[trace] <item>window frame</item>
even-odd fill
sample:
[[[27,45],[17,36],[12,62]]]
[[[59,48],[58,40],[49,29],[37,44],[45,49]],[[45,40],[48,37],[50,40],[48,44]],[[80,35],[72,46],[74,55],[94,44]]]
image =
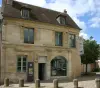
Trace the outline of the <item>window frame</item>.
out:
[[[63,32],[55,31],[55,46],[63,46]],[[60,37],[58,36],[58,33],[61,33],[61,40],[60,40]],[[57,40],[56,40],[56,37],[57,37]],[[57,35],[57,36],[56,36]],[[59,44],[58,44],[59,43]]]
[[[34,28],[29,28],[25,27],[24,30],[24,43],[30,44],[34,44],[34,33],[35,35],[34,31]],[[33,35],[31,36],[30,34],[30,30],[32,30],[33,31]],[[26,36],[25,35],[25,30],[27,30],[28,31],[27,36]],[[25,36],[28,40],[26,42],[25,38]],[[33,40],[31,40],[32,37],[33,36]]]
[[[23,72],[27,72],[27,63],[28,65],[27,59],[27,55],[18,55],[17,58],[17,65],[16,66],[17,72]],[[22,66],[18,66],[18,60],[20,56],[21,60],[20,63],[21,61],[21,65]],[[26,66],[23,65],[23,62],[25,62],[24,60],[24,56],[26,58]],[[24,71],[23,67],[26,67],[26,70]],[[18,70],[18,67],[22,68],[19,70],[21,71]]]
[[[74,34],[70,33],[69,36],[69,44],[70,48],[76,48],[76,34]],[[72,36],[74,36],[74,40],[71,39],[70,40],[70,35],[72,39]],[[74,44],[73,42],[74,41]]]
[[[51,76],[67,76],[67,66],[68,64],[66,58],[65,58],[62,56],[61,55],[59,60],[57,57],[60,57],[58,56],[56,57],[55,58],[51,60],[51,66],[50,64],[51,68]],[[55,75],[53,75],[52,71],[54,71],[59,72],[59,70],[63,72],[62,73],[64,74],[58,74],[58,73]],[[62,65],[66,65],[65,66],[65,69],[64,67],[64,66],[63,67],[64,69],[63,70],[61,69],[62,67]],[[65,63],[62,64],[62,61],[63,59]],[[54,67],[54,68],[53,69],[53,67]]]
[[[66,17],[64,16],[60,16],[60,24],[65,25],[66,25]],[[63,23],[63,21],[64,21],[64,22]]]
[[[64,25],[68,24],[67,23],[66,16],[61,15],[57,17],[56,20],[57,20],[59,24]],[[63,23],[63,21],[64,21],[64,22]]]
[[[23,8],[21,10],[21,16],[24,18],[29,18],[30,17],[30,13],[29,9]]]

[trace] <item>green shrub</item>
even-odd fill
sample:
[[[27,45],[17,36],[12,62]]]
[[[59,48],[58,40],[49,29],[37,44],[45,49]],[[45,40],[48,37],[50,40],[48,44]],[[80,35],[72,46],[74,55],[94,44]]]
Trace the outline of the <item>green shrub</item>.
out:
[[[100,68],[96,68],[92,70],[94,71],[92,72],[100,72]]]

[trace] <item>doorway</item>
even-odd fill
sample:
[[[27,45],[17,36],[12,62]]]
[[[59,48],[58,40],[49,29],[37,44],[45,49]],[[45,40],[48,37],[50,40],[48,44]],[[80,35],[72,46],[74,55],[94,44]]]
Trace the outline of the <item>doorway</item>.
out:
[[[28,62],[28,66],[27,77],[27,81],[29,82],[33,82],[34,80],[34,66],[33,62]]]
[[[38,73],[39,71],[38,75],[39,73],[39,78],[40,80],[44,80],[45,78],[45,63],[39,63],[38,66]]]

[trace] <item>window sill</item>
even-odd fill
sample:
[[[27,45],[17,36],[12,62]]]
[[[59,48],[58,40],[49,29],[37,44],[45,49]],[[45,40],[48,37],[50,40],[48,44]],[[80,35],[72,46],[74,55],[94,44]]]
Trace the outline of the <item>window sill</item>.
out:
[[[15,72],[18,74],[26,74],[26,72]]]
[[[49,78],[54,79],[56,78],[58,79],[62,78],[60,79],[65,79],[69,76],[65,75],[67,76],[52,76]]]
[[[64,76],[52,76],[51,74],[51,77],[66,77],[68,75]]]
[[[76,49],[76,47],[70,47],[68,48],[75,49]]]
[[[54,45],[58,47],[63,47],[63,45]]]
[[[24,41],[24,44],[35,44],[33,43],[25,43]]]

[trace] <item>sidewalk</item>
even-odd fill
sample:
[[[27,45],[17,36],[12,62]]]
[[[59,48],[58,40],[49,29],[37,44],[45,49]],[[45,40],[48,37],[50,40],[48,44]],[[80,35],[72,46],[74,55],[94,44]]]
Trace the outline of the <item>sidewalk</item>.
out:
[[[95,88],[95,80],[96,76],[86,76],[84,77],[80,77],[78,78],[79,82],[79,87],[82,88],[82,87],[87,88]],[[62,88],[73,88],[73,82],[72,81],[70,82],[59,83],[59,87]],[[42,82],[41,84],[41,88],[53,88],[53,83],[46,83]],[[34,85],[35,87],[34,83],[25,83],[25,87],[22,88],[35,88]],[[0,88],[20,88],[18,86],[20,85],[16,84],[12,84],[8,87],[0,86]]]

